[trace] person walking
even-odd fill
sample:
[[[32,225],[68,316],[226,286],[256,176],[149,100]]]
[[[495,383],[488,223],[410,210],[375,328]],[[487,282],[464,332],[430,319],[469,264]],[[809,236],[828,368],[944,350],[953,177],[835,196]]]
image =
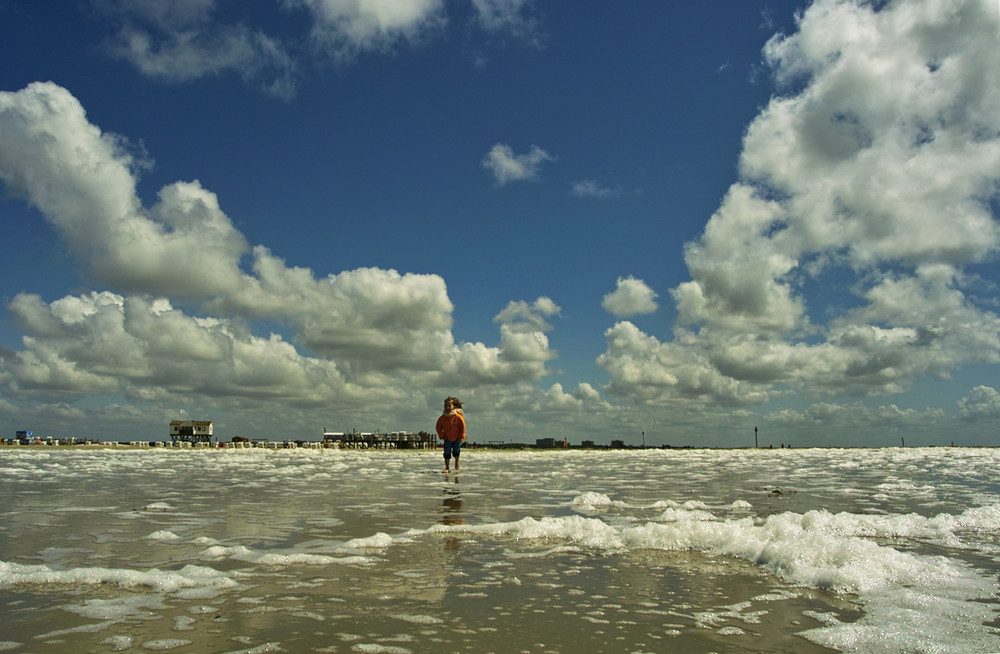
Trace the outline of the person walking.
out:
[[[450,460],[454,455],[455,463],[455,470],[459,471],[459,460],[462,441],[466,438],[466,428],[463,411],[461,407],[462,403],[457,398],[449,397],[444,400],[444,411],[437,421],[436,430],[439,437],[443,441],[444,449],[445,473],[450,472]]]

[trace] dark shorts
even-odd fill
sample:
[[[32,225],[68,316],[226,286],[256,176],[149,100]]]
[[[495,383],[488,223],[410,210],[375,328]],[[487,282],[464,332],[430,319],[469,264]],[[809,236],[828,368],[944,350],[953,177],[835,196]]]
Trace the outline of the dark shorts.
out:
[[[458,458],[460,454],[461,440],[452,442],[453,441],[444,440],[444,456],[449,459],[452,455],[453,457]]]

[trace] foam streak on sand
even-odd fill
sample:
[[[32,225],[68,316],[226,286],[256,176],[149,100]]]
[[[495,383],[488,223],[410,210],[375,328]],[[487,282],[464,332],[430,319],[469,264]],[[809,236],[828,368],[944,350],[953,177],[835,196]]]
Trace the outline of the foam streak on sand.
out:
[[[424,473],[440,464],[435,454],[306,450],[282,452],[32,451],[0,452],[0,467],[11,472],[0,485],[0,615],[8,625],[6,642],[95,648],[101,642],[173,647],[183,627],[186,651],[205,652],[281,648],[290,651],[440,651],[573,649],[796,651],[971,652],[998,650],[1000,492],[994,479],[1000,455],[996,449],[677,451],[521,453],[470,453],[467,473],[445,478]]]

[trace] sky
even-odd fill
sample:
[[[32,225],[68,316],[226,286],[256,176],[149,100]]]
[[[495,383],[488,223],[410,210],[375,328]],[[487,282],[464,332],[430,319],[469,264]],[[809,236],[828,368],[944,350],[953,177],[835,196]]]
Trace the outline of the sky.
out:
[[[746,0],[706,3],[492,0],[77,0],[65,3],[1,0],[0,13],[0,432],[122,440],[166,440],[171,418],[212,419],[217,438],[319,439],[323,431],[431,431],[446,395],[464,401],[470,441],[534,442],[537,437],[672,446],[746,447],[777,446],[999,445],[1000,433],[1000,7],[995,0]]]

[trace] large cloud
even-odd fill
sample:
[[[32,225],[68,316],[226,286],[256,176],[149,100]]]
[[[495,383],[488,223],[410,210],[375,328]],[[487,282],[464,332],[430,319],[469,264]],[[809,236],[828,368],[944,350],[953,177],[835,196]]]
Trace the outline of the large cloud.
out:
[[[790,85],[802,78],[807,86],[797,94],[774,99],[748,130],[740,163],[743,176],[787,196],[786,215],[774,215],[769,239],[777,248],[799,258],[808,253],[838,252],[851,267],[862,268],[890,261],[916,266],[940,263],[958,265],[978,261],[997,250],[1000,228],[991,214],[988,199],[996,194],[1000,168],[1000,114],[994,110],[1000,100],[1000,55],[995,47],[998,19],[996,6],[981,0],[958,2],[893,2],[879,12],[866,4],[826,0],[816,3],[801,19],[798,34],[769,41],[765,52],[780,81]]]
[[[121,288],[193,297],[234,292],[243,282],[238,263],[248,244],[221,211],[216,197],[197,182],[178,183],[162,189],[159,202],[147,211],[136,196],[136,158],[128,152],[120,138],[105,133],[87,121],[83,107],[68,91],[52,83],[34,83],[19,93],[0,92],[0,176],[12,193],[22,196],[41,211],[63,237],[72,252],[87,265],[96,277]]]
[[[444,280],[436,275],[400,274],[393,270],[365,268],[317,279],[309,269],[289,266],[261,245],[254,249],[253,275],[238,293],[216,299],[209,305],[216,311],[233,312],[250,317],[280,318],[292,324],[303,344],[311,350],[326,356],[354,360],[348,365],[358,370],[435,369],[452,345],[450,330],[453,306],[447,295]]]
[[[623,322],[608,332],[609,347],[599,361],[611,375],[611,390],[654,402],[691,395],[732,402],[761,402],[783,386],[811,393],[898,393],[922,375],[944,376],[965,362],[1000,362],[1000,318],[989,309],[993,302],[969,292],[982,283],[963,267],[992,259],[1000,249],[1000,225],[992,214],[1000,177],[1000,51],[995,47],[1000,21],[995,7],[984,2],[818,0],[800,16],[796,33],[772,38],[764,51],[784,94],[775,96],[748,127],[740,160],[740,175],[697,240],[686,245],[684,257],[693,278],[672,290],[680,322],[673,341],[664,343]],[[818,284],[832,285],[853,293],[828,306],[808,305],[804,288]]]
[[[347,384],[333,362],[298,355],[294,347],[277,336],[257,338],[232,321],[187,316],[163,300],[153,301],[101,291],[78,297],[69,296],[47,305],[36,295],[18,294],[7,307],[14,321],[25,331],[24,347],[7,365],[13,376],[11,387],[13,393],[36,389],[94,395],[120,392],[138,399],[162,399],[185,393],[223,397],[278,399],[304,406],[359,398],[362,388]]]
[[[238,387],[290,396],[303,389],[303,398],[325,398],[333,394],[354,395],[353,387],[379,388],[392,385],[452,383],[476,385],[536,380],[549,373],[544,364],[555,356],[544,333],[550,328],[542,318],[558,313],[558,307],[546,298],[501,313],[499,346],[454,342],[451,331],[453,309],[443,278],[366,267],[320,278],[307,268],[289,266],[263,246],[251,248],[223,211],[216,196],[196,182],[178,182],[162,188],[155,206],[144,208],[136,193],[137,163],[122,138],[107,134],[87,121],[83,107],[68,91],[52,83],[36,83],[17,93],[0,92],[0,177],[10,191],[37,207],[96,281],[132,295],[103,294],[64,298],[48,306],[37,296],[19,295],[9,307],[26,332],[24,351],[6,359],[14,386],[102,393],[125,389],[134,394],[155,395],[160,389],[186,386],[212,396],[233,394]],[[201,361],[219,374],[192,375],[155,355],[162,350],[182,360]],[[253,336],[254,322],[263,319],[291,327],[294,339]],[[187,305],[215,318],[194,318],[171,304]]]

